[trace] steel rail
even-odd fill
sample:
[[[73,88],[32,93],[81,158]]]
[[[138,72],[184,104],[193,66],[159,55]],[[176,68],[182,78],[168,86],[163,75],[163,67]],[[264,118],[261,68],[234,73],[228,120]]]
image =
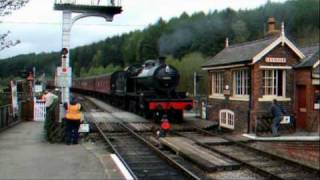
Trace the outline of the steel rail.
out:
[[[127,163],[125,161],[121,155],[117,150],[110,140],[109,139],[105,134],[103,131],[95,121],[94,123],[100,134],[103,138],[108,144],[111,148],[113,152],[117,155],[120,160],[124,165],[127,169],[131,175],[135,180],[139,180],[138,179]]]
[[[111,114],[110,114],[112,117],[120,121],[121,122],[118,122],[122,127],[126,129],[127,133],[128,132],[140,141],[149,147],[152,151],[156,153],[157,156],[164,160],[170,165],[172,166],[177,170],[181,172],[189,179],[201,180],[200,179],[202,178],[200,178],[196,175],[187,169],[182,165],[166,155],[162,152],[156,147],[142,137],[125,124],[123,120]],[[112,143],[106,136],[101,129],[102,128],[99,128],[97,123],[95,121],[95,124],[100,133],[108,143],[112,149],[117,155],[121,161],[125,164],[126,168],[128,168],[134,177],[134,178],[138,179],[136,176],[125,161],[120,154],[113,145]],[[88,100],[93,104],[100,109],[102,109],[103,111],[107,111],[98,106],[92,101],[91,100],[86,98]]]
[[[310,171],[318,171],[318,172],[320,176],[320,171],[317,169],[311,168],[311,167],[300,164],[292,160],[281,157],[264,151],[262,151],[253,147],[249,146],[245,143],[237,141],[234,140],[223,135],[220,135],[216,133],[209,132],[205,130],[197,128],[196,130],[201,131],[199,132],[207,133],[207,135],[214,136],[219,136],[224,139],[231,142],[232,143],[247,149],[250,150],[254,151],[258,153],[263,154],[273,159],[278,160],[280,159],[284,161],[295,165],[296,166],[303,168]]]
[[[199,132],[208,136],[219,137],[226,140],[233,145],[235,145],[246,149],[250,151],[253,151],[269,158],[272,160],[279,161],[286,163],[288,163],[299,168],[301,168],[311,173],[315,171],[319,177],[320,173],[318,170],[310,168],[310,167],[299,164],[298,163],[288,159],[285,159],[281,157],[262,151],[247,145],[247,144],[240,142],[234,140],[225,136],[218,134],[206,131],[195,126],[195,130]],[[235,161],[239,162],[243,164],[252,170],[268,178],[277,179],[284,179],[280,177],[261,168],[255,166],[244,160],[242,160],[220,150],[218,150],[205,144],[200,142],[196,139],[183,134],[183,132],[174,132],[174,134],[180,135],[180,136],[188,138],[196,142],[196,144],[213,151],[217,153],[227,157]],[[193,132],[195,131],[190,131]]]
[[[128,133],[129,132],[149,147],[161,157],[161,159],[163,159],[167,161],[170,165],[176,167],[174,168],[180,171],[190,179],[195,179],[200,180],[200,178],[190,171],[184,167],[179,163],[174,160],[166,155],[162,152],[156,147],[142,137],[131,129],[126,125],[124,123],[120,123],[123,127],[127,129]]]
[[[93,121],[93,122],[95,126],[98,130],[99,133],[107,143],[110,147],[112,149],[113,153],[115,153],[120,160],[127,169],[132,177],[136,180],[138,180],[138,179],[129,166],[122,157],[120,153],[119,153],[115,147],[109,139],[105,134],[102,129],[101,129],[96,121]],[[85,107],[87,106],[83,106],[85,110],[89,110]],[[90,114],[89,116],[92,118],[93,118]],[[92,103],[91,100],[90,102]]]

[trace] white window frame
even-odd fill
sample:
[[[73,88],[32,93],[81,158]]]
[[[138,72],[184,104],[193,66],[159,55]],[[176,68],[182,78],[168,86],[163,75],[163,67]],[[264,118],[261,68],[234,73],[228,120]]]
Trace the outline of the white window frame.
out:
[[[279,101],[291,101],[291,98],[287,98],[286,95],[286,76],[287,72],[286,69],[282,68],[263,68],[262,75],[263,87],[263,94],[262,98],[259,98],[258,101],[273,101],[271,100],[276,99]],[[278,75],[279,71],[282,71],[282,95],[279,96],[278,93]],[[268,80],[272,81],[271,86],[268,86],[269,89],[270,87],[272,92],[269,95],[266,85]],[[271,73],[271,77],[270,75],[267,79],[266,76],[267,71]]]
[[[245,101],[249,100],[249,73],[248,69],[239,69],[233,71],[233,95],[234,96],[230,97],[230,100],[241,100]],[[240,93],[238,93],[238,86],[240,83]],[[238,77],[236,76],[240,76],[240,80]]]
[[[234,130],[235,126],[235,119],[234,112],[230,110],[226,109],[221,109],[219,112],[219,126],[222,127]]]
[[[209,73],[211,73],[211,92],[212,92],[210,96],[212,98],[223,99],[225,98],[223,93],[224,89],[224,71],[214,71]]]

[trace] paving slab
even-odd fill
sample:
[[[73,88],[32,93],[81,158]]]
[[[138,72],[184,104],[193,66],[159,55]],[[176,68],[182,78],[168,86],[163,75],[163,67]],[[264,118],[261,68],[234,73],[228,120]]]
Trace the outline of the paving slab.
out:
[[[115,166],[109,172],[105,168],[106,166],[102,160],[93,153],[91,153],[82,145],[72,145],[68,146],[63,144],[51,144],[46,142],[43,137],[43,122],[22,122],[16,126],[7,130],[4,132],[0,133],[0,179],[107,179],[111,177],[115,179],[124,179],[120,172],[116,173],[114,172]],[[107,158],[105,155],[103,159]],[[109,161],[112,162],[111,157]]]

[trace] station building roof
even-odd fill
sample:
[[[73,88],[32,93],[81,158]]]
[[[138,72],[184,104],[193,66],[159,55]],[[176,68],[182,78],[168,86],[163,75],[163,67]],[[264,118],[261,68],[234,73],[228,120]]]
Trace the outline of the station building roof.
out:
[[[309,47],[301,48],[301,51],[304,53],[305,57],[306,58],[302,59],[302,62],[296,65],[295,68],[308,68],[312,67],[317,66],[317,63],[319,63],[319,44],[317,44],[317,45]]]
[[[254,64],[255,63],[277,46],[282,43],[286,44],[297,56],[301,59],[305,58],[304,54],[283,34],[270,36],[265,37],[265,38],[238,44],[226,47],[215,56],[202,65],[202,68],[205,70],[211,67],[231,65],[240,64],[250,63]]]
[[[277,36],[272,36],[274,37],[269,37],[262,39],[257,40],[238,44],[232,45],[228,47],[225,48],[221,51],[215,56],[207,61],[203,66],[214,66],[225,65],[242,63],[249,62],[260,52],[267,47],[279,37]]]

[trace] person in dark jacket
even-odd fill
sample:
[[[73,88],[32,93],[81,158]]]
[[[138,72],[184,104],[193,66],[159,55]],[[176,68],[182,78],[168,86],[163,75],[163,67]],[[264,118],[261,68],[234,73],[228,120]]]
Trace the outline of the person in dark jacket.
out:
[[[272,105],[270,109],[270,111],[273,117],[273,121],[271,127],[273,136],[280,136],[280,133],[279,135],[278,131],[280,124],[280,122],[282,119],[285,113],[283,109],[278,103],[276,99],[274,99]]]

